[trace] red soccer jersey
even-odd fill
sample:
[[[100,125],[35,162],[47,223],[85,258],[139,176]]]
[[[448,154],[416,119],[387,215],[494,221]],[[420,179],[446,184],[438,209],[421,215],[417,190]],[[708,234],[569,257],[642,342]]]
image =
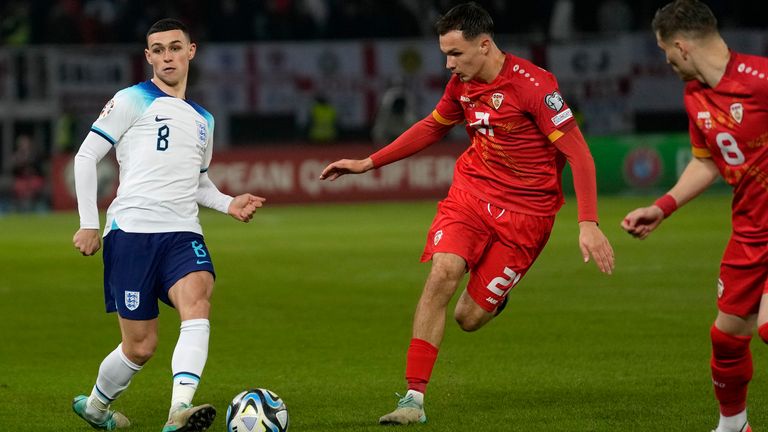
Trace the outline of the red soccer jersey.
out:
[[[564,203],[561,185],[561,174],[565,159],[548,138],[550,134],[559,134],[557,130],[566,130],[575,125],[572,113],[561,97],[555,76],[526,60],[506,53],[505,62],[499,75],[490,84],[476,81],[461,82],[456,75],[452,77],[433,115],[442,124],[454,124],[466,119],[466,129],[471,139],[471,145],[457,161],[454,173],[453,186],[503,208],[534,215],[554,215]]]
[[[731,51],[731,57],[724,75],[714,89],[696,80],[690,82],[686,85],[684,98],[685,106],[689,119],[689,128],[694,156],[712,159],[727,183],[733,187],[734,193],[732,208],[733,235],[735,239],[747,242],[768,242],[768,58],[742,54]]]

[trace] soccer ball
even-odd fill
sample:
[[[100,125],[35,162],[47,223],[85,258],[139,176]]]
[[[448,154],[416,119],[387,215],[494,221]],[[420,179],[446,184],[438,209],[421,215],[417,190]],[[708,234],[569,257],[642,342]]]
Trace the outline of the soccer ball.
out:
[[[269,390],[258,388],[240,392],[233,400],[228,407],[226,415],[227,432],[284,432],[288,430],[289,420],[287,409],[281,398]]]

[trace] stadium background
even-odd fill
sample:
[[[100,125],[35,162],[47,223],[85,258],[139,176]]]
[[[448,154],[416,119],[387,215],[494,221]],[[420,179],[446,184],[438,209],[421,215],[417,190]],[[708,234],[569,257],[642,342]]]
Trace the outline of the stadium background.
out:
[[[440,197],[450,181],[452,160],[466,144],[462,128],[455,128],[447,144],[367,179],[346,179],[334,185],[316,183],[313,175],[326,161],[342,155],[363,156],[387,142],[412,121],[430,113],[448,77],[430,25],[438,13],[456,2],[420,0],[377,1],[297,0],[235,1],[5,0],[0,7],[0,212],[73,209],[71,158],[103,104],[119,89],[145,79],[150,72],[142,54],[143,34],[151,23],[162,16],[175,16],[187,21],[200,48],[192,67],[188,96],[215,113],[217,153],[210,176],[228,192],[256,191],[278,202]],[[601,192],[630,192],[662,189],[669,186],[687,160],[686,122],[681,106],[682,85],[667,66],[647,28],[651,15],[663,1],[549,1],[526,3],[482,1],[492,12],[498,29],[498,43],[503,49],[529,59],[557,74],[565,98],[577,112],[598,164]],[[758,17],[768,10],[763,2],[711,2],[732,48],[758,54],[765,53],[768,39]],[[103,203],[107,203],[117,184],[114,162],[101,167]]]
[[[216,149],[210,175],[227,193],[254,192],[270,200],[251,225],[242,227],[206,211],[201,215],[220,275],[215,302],[212,354],[200,395],[221,407],[244,386],[269,386],[287,400],[295,430],[380,430],[370,424],[395,403],[391,393],[400,389],[410,318],[427,268],[416,263],[435,204],[450,184],[453,161],[467,144],[460,126],[441,144],[377,172],[329,183],[315,181],[325,163],[339,157],[367,156],[410,121],[430,113],[448,77],[430,22],[456,1],[290,0],[241,1],[5,0],[0,1],[0,280],[0,315],[6,318],[0,346],[0,430],[29,430],[25,412],[44,401],[52,407],[46,424],[34,430],[84,430],[67,406],[73,392],[87,390],[99,360],[117,338],[113,318],[100,313],[100,261],[79,258],[68,242],[77,225],[72,188],[71,158],[104,104],[118,89],[146,79],[150,72],[142,55],[144,31],[158,18],[175,15],[189,24],[198,45],[187,95],[216,115]],[[671,186],[690,156],[680,82],[665,63],[648,26],[654,11],[667,1],[591,1],[545,0],[533,2],[479,1],[495,16],[498,46],[555,72],[565,98],[577,112],[597,164],[602,225],[617,251],[617,274],[607,279],[578,261],[573,198],[561,212],[552,241],[512,302],[511,313],[476,335],[461,334],[450,322],[427,408],[434,430],[651,430],[705,430],[716,419],[709,380],[707,330],[714,313],[714,284],[719,256],[728,235],[728,190],[721,182],[666,223],[663,230],[641,245],[617,229],[621,216]],[[171,341],[177,325],[166,310],[159,353],[119,403],[140,421],[134,430],[154,430],[164,415]],[[765,1],[710,1],[730,48],[761,55],[768,54]],[[755,408],[766,400],[765,350],[755,346],[756,374],[750,397]],[[116,164],[107,159],[99,167],[102,204],[107,204],[116,187]],[[768,425],[768,413],[750,412],[753,425]]]

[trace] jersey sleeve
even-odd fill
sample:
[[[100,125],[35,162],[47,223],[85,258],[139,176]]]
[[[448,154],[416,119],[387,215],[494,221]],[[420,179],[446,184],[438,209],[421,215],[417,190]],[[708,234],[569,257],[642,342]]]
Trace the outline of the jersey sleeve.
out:
[[[689,118],[689,134],[691,142],[692,148],[692,153],[694,157],[701,158],[711,158],[711,154],[709,149],[706,145],[704,136],[693,120]]]
[[[444,93],[432,114],[433,118],[438,122],[444,125],[454,125],[460,122],[464,119],[464,112],[462,107],[457,98],[458,88],[460,82],[456,76],[453,76],[446,86]]]
[[[699,158],[711,158],[711,153],[706,143],[704,135],[697,124],[695,116],[698,115],[698,109],[693,105],[692,84],[686,84],[683,101],[688,119],[689,138],[690,138],[692,148],[691,149],[693,156]]]
[[[101,112],[99,118],[95,121],[91,127],[91,131],[100,136],[114,146],[120,140],[123,135],[136,121],[146,108],[147,102],[135,88],[129,88],[120,91],[107,103]]]
[[[558,84],[554,76],[548,72],[540,70],[540,73],[536,73],[529,82],[522,84],[523,96],[523,109],[530,114],[540,130],[553,142],[560,135],[560,131],[570,129],[575,123],[572,111],[563,98],[559,91]]]
[[[207,133],[205,155],[204,153],[203,163],[200,169],[200,172],[203,173],[207,172],[210,166],[212,159],[213,150],[214,122],[212,115],[209,120],[208,118],[209,129]]]

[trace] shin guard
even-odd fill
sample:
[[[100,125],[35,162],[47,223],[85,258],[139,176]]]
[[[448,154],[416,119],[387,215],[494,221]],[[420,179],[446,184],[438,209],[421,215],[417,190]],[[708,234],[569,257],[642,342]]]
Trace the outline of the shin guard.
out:
[[[749,347],[751,336],[738,336],[725,333],[713,325],[711,329],[711,337],[713,349],[711,363],[712,378],[716,397],[719,401],[721,414],[725,416],[733,416],[743,411],[746,407],[747,389],[753,373],[752,357]]]
[[[432,370],[438,354],[438,348],[421,339],[412,338],[407,354],[406,375],[409,390],[415,390],[425,394],[426,387],[431,375]]]

